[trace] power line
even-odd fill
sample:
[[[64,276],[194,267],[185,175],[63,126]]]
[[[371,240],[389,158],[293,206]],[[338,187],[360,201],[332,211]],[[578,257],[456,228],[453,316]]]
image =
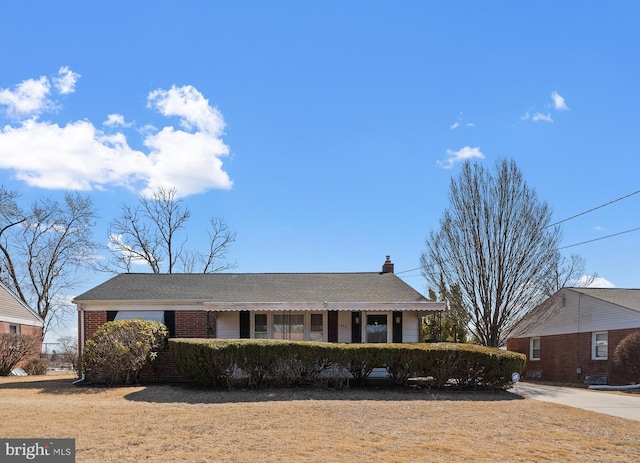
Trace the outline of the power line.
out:
[[[640,193],[640,189],[611,201],[574,215],[549,225],[544,228],[549,228],[560,224],[605,207],[622,200],[637,194]],[[621,232],[590,240],[570,245],[559,247],[558,250],[560,250],[585,244],[628,233],[639,230],[640,228],[633,229]],[[419,267],[395,273],[397,275],[423,269]]]
[[[597,241],[613,237],[632,232],[640,230],[640,226],[636,228],[632,229],[605,236],[589,240],[574,244],[565,246],[558,248],[559,250],[577,246]]]
[[[636,190],[636,191],[608,202],[599,206],[593,208],[557,222],[549,225],[545,228],[549,228],[558,225],[562,223],[576,218],[594,211],[612,204],[616,202],[620,201],[636,194],[640,193],[640,190]]]
[[[565,246],[559,247],[558,250],[560,250],[578,246],[610,238],[637,231],[640,231],[640,227],[635,228],[616,233],[593,239]],[[407,273],[418,270],[420,270],[424,267],[415,268],[399,272],[395,272],[397,275]],[[406,275],[409,276],[419,276],[417,275]]]

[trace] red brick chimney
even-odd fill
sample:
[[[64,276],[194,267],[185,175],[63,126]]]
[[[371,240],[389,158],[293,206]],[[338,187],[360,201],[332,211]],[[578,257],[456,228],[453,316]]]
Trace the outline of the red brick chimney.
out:
[[[386,255],[386,260],[384,263],[382,267],[382,273],[394,273],[394,265],[390,260],[390,256]]]

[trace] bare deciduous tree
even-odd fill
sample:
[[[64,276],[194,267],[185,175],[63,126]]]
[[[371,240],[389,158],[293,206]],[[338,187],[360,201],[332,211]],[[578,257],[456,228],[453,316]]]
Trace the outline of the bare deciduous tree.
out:
[[[1,190],[0,195],[4,198],[1,203],[3,210],[1,217],[3,222],[0,228],[0,267],[2,280],[21,300],[34,309],[44,321],[43,337],[49,329],[57,325],[63,312],[69,308],[67,297],[69,292],[76,284],[76,273],[78,269],[88,264],[94,257],[96,246],[92,240],[92,236],[96,213],[91,198],[75,194],[66,194],[63,203],[46,198],[35,201],[28,212],[22,211],[16,201],[17,195]]]
[[[422,272],[429,284],[438,288],[441,278],[450,285],[457,285],[462,293],[463,305],[468,312],[473,334],[481,344],[498,347],[504,343],[503,335],[521,316],[541,301],[545,294],[543,288],[558,267],[559,254],[557,250],[560,237],[560,229],[550,227],[551,211],[547,204],[539,200],[534,190],[527,186],[514,161],[503,160],[497,163],[494,175],[479,164],[465,163],[458,178],[451,180],[449,200],[450,205],[440,221],[440,230],[431,232],[426,242],[426,249],[421,255]]]
[[[222,219],[210,218],[209,241],[209,249],[206,253],[185,249],[188,238],[185,232],[187,223],[192,215],[185,203],[178,198],[176,189],[159,188],[151,198],[141,197],[138,205],[134,208],[126,205],[122,206],[122,215],[111,223],[109,234],[109,248],[112,254],[112,260],[108,270],[130,272],[134,264],[147,264],[153,273],[174,273],[179,270],[184,272],[213,273],[233,268],[236,266],[227,262],[226,258],[229,248],[236,238],[236,233],[232,231]]]
[[[587,287],[596,279],[597,274],[587,275],[585,272],[585,259],[576,254],[571,254],[571,257],[559,256],[557,267],[553,270],[551,278],[545,282],[541,282],[546,296],[551,296],[564,287],[570,286],[573,287]]]

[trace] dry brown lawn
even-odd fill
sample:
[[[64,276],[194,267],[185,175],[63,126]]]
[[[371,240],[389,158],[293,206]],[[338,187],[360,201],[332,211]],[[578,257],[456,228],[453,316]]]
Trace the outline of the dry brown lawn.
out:
[[[312,389],[244,391],[214,391],[165,386],[106,388],[72,386],[70,377],[42,377],[0,378],[0,438],[76,438],[77,463],[94,462],[340,462],[636,462],[640,459],[640,422],[633,421],[518,397],[507,392],[434,392],[411,390],[372,389],[335,391]]]

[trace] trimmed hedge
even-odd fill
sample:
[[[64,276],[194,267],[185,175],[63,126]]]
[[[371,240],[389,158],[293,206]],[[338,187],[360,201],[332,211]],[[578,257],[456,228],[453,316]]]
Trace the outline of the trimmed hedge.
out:
[[[374,368],[384,367],[393,381],[399,385],[408,385],[410,379],[425,387],[446,388],[503,388],[510,384],[512,372],[524,373],[526,358],[523,354],[469,344],[440,343],[418,344],[348,344],[267,340],[175,339],[169,339],[169,345],[171,356],[179,373],[186,378],[201,386],[224,387],[257,387],[268,385],[277,387],[303,385],[359,386],[364,384]]]

